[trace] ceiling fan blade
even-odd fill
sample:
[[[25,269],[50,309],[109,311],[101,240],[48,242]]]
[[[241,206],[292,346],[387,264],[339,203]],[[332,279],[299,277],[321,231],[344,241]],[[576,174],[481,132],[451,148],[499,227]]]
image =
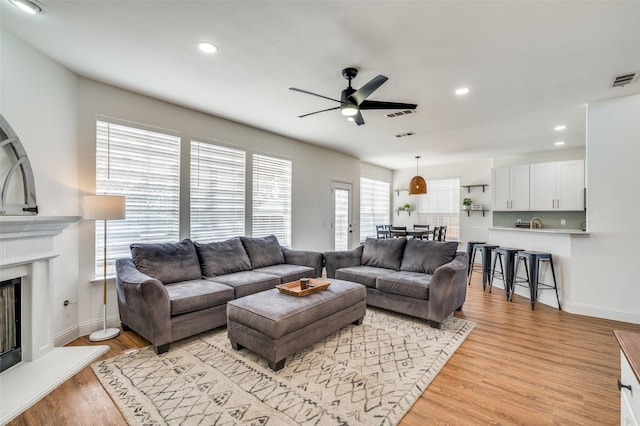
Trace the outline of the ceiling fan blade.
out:
[[[341,108],[340,106],[336,107],[335,107],[322,110],[313,112],[298,116],[298,118],[302,118],[307,116],[323,112],[334,110]]]
[[[335,99],[318,94],[304,90],[292,87],[290,87],[289,90],[295,91],[307,94],[314,96],[319,97],[337,102],[342,103],[340,100]]]
[[[376,90],[384,83],[389,79],[383,75],[378,75],[352,94],[350,98],[355,101],[356,104],[359,105],[369,96]]]
[[[363,110],[386,109],[395,109],[399,110],[416,109],[417,105],[416,104],[402,103],[393,102],[375,101],[365,100],[359,105],[359,109]]]
[[[366,124],[365,123],[363,117],[360,111],[358,111],[358,113],[354,116],[354,120],[358,126]]]

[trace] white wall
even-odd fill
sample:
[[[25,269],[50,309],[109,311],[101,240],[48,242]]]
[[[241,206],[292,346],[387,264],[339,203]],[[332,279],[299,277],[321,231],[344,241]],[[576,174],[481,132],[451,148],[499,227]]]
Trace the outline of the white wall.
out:
[[[19,137],[29,158],[34,174],[37,202],[41,216],[76,216],[80,215],[78,189],[77,89],[77,76],[31,47],[3,28],[0,33],[1,46],[0,53],[0,111]],[[77,305],[62,306],[64,300],[77,301],[79,276],[78,249],[79,232],[77,223],[68,228],[60,235],[55,238],[55,250],[61,255],[54,261],[53,276],[53,293],[54,333],[58,336],[68,333],[77,335]],[[65,343],[56,338],[55,345]]]
[[[438,179],[460,177],[460,185],[485,184],[489,185],[491,181],[491,169],[493,165],[492,160],[483,159],[478,161],[439,165],[421,166],[419,169],[420,175],[428,181]],[[484,218],[481,212],[471,212],[468,217],[466,212],[461,212],[460,219],[460,247],[464,249],[467,241],[486,241],[488,229],[492,224],[491,212],[485,212]],[[481,188],[472,188],[469,194],[465,188],[461,188],[460,197],[460,204],[465,197],[471,198],[474,203],[482,204],[491,207],[491,187],[486,187],[484,194]],[[416,173],[416,167],[394,171],[392,189],[407,189],[409,181]],[[418,201],[417,196],[410,196],[407,191],[402,191],[398,194],[393,192],[392,205],[394,210],[408,203],[417,208]],[[410,217],[407,212],[392,213],[393,224],[399,226],[407,226],[408,229],[417,223],[417,215],[412,211]]]
[[[636,196],[640,174],[638,163],[640,150],[640,94],[597,102],[589,104],[587,122],[587,179],[588,183],[587,214],[588,229],[591,234],[590,238],[574,241],[572,248],[572,278],[577,284],[572,289],[573,312],[632,322],[640,324],[640,293],[638,261],[638,242],[640,238],[640,229],[637,225],[640,200]]]
[[[572,149],[561,149],[546,151],[544,151],[523,155],[502,156],[494,158],[494,167],[499,167],[509,165],[516,165],[540,163],[547,162],[571,160],[585,159],[586,153],[585,148],[574,148]]]

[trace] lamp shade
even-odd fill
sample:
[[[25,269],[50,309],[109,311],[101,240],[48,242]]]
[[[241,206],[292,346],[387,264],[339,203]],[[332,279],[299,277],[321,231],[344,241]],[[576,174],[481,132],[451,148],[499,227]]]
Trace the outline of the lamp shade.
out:
[[[410,195],[427,194],[427,186],[426,182],[424,178],[420,176],[414,176],[410,181],[408,189],[409,196]]]
[[[125,200],[125,196],[107,195],[85,195],[84,198],[83,219],[102,220],[112,220],[125,219],[126,215]]]

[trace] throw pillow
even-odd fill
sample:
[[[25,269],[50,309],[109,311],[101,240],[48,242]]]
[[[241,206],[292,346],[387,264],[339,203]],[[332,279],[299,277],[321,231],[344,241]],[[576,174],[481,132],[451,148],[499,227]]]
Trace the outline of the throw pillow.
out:
[[[260,238],[250,237],[240,237],[248,255],[253,269],[279,264],[285,263],[284,255],[280,245],[275,235],[268,235],[270,236]]]
[[[440,266],[453,260],[457,251],[458,242],[449,242],[427,241],[413,239],[408,241],[402,260],[401,270],[406,271],[432,274]]]
[[[250,270],[251,266],[250,260],[240,239],[236,237],[225,241],[208,243],[195,243],[197,253],[204,277],[210,277],[243,271]]]
[[[405,238],[389,239],[383,239],[367,238],[365,241],[362,256],[362,265],[378,267],[395,270],[399,270],[407,241]]]
[[[202,277],[200,266],[194,244],[191,240],[186,239],[182,241],[174,243],[157,243],[153,244],[143,243],[135,243],[130,245],[133,261],[137,269],[141,272],[166,284],[182,281],[198,279]]]

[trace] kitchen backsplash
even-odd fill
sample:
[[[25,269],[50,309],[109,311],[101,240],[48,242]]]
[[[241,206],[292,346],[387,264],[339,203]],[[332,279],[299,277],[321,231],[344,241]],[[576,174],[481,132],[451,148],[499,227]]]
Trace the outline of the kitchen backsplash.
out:
[[[519,218],[524,223],[528,223],[533,217],[537,217],[541,219],[545,228],[562,229],[582,229],[583,224],[586,220],[586,212],[582,211],[567,211],[563,212],[555,211],[522,211],[518,212],[493,212],[493,227],[515,227],[515,224]],[[563,218],[565,221],[565,225],[560,225]]]

